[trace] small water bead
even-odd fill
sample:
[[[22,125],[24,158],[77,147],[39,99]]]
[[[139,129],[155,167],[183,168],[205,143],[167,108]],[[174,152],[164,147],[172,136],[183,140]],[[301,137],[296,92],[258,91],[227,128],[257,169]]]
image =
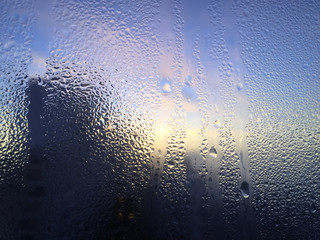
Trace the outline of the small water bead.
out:
[[[243,85],[240,81],[237,85],[237,90],[241,91],[243,89]]]
[[[185,78],[185,83],[187,86],[191,86],[192,84],[192,76],[191,75],[187,75]]]
[[[220,121],[218,120],[217,120],[214,122],[214,126],[217,128],[221,128],[221,126],[222,126]]]
[[[314,213],[312,214],[316,213],[317,210],[316,207],[315,203],[312,203],[311,206],[311,213]]]
[[[168,166],[169,168],[173,168],[175,164],[173,160],[169,160],[171,161],[168,161]]]

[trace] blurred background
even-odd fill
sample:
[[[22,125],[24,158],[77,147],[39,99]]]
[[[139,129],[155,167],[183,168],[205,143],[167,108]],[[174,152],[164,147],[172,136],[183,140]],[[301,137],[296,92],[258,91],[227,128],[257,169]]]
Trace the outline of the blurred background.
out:
[[[29,0],[1,0],[0,6],[0,137],[0,239],[49,239],[157,239],[161,240],[194,239],[320,239],[320,1],[279,1],[233,0],[219,1],[144,0],[134,1],[120,0],[94,1],[60,0],[51,1]]]

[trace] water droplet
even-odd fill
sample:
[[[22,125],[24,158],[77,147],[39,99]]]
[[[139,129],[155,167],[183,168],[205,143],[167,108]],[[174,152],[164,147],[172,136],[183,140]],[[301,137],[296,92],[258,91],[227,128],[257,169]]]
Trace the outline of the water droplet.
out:
[[[10,40],[9,42],[8,40],[8,42],[4,44],[4,48],[6,51],[10,51],[13,46],[15,45],[15,41]]]
[[[172,85],[170,81],[168,80],[162,80],[160,83],[161,92],[165,94],[171,93],[172,89],[171,85]]]
[[[221,128],[221,122],[218,120],[217,119],[214,123],[214,126],[217,128]]]
[[[219,110],[217,105],[215,103],[214,106],[213,106],[216,113],[219,113]]]
[[[241,193],[244,198],[248,198],[249,196],[249,184],[245,181],[243,181],[240,188]]]
[[[174,166],[174,161],[170,160],[169,162],[168,160],[168,166],[169,168],[173,168]]]
[[[217,152],[214,146],[212,146],[209,152],[209,155],[215,158],[217,157]]]
[[[197,99],[197,95],[194,89],[189,86],[184,86],[182,89],[182,95],[187,99],[191,100],[195,100]]]
[[[192,84],[192,76],[191,75],[187,75],[185,78],[185,83],[187,86],[191,86]]]
[[[312,203],[311,206],[311,213],[316,213],[317,210],[316,207],[315,203]]]
[[[239,91],[243,89],[243,84],[242,83],[238,83],[237,86],[237,88]]]

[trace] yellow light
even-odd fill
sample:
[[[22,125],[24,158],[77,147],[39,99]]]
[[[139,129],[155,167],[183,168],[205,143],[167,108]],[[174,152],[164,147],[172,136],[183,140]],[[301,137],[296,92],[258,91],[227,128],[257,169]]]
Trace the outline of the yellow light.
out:
[[[167,124],[163,123],[158,123],[155,127],[155,133],[154,137],[155,143],[155,149],[159,149],[162,150],[166,148],[168,135],[169,133],[169,126]]]

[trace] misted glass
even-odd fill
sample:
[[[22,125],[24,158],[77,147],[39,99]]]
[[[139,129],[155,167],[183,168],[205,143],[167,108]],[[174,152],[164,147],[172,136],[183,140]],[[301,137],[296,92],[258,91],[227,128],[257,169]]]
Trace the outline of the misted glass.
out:
[[[68,0],[2,0],[0,6],[0,239],[54,239],[61,240],[86,239],[157,239],[161,240],[194,239],[320,239],[320,37],[320,1],[288,1],[228,0],[224,1],[140,0],[135,1],[121,0],[92,1]]]

